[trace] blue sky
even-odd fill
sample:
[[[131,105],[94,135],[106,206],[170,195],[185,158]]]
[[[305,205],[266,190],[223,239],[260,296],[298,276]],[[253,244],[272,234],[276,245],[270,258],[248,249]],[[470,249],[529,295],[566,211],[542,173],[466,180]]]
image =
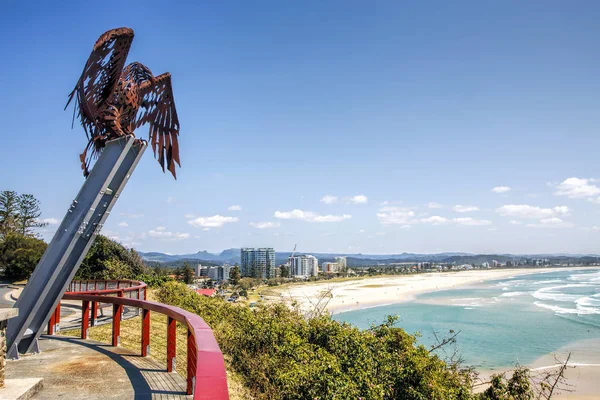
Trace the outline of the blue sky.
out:
[[[600,57],[598,52],[600,3],[545,1],[370,2],[338,1],[175,2],[167,7],[164,2],[7,2],[0,17],[1,51],[0,76],[3,151],[0,188],[33,193],[42,201],[44,219],[60,220],[83,182],[78,157],[87,142],[82,128],[70,129],[72,110],[62,110],[98,35],[111,28],[129,25],[136,33],[128,61],[144,62],[156,75],[169,70],[173,76],[174,93],[181,124],[181,168],[177,181],[162,172],[148,151],[105,225],[104,233],[140,250],[179,253],[247,246],[270,246],[285,252],[297,244],[301,252],[380,253],[457,251],[530,253],[537,252],[600,253],[600,161],[598,157],[600,116]],[[41,233],[49,240],[57,226],[52,224]],[[146,137],[147,127],[136,132]]]

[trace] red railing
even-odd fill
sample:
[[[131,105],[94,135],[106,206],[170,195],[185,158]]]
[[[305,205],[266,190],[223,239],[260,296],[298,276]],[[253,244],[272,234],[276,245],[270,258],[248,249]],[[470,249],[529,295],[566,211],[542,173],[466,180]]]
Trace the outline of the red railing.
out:
[[[150,334],[150,312],[156,312],[167,316],[167,372],[173,372],[175,364],[176,348],[176,321],[184,324],[187,328],[187,394],[193,394],[193,399],[208,399],[223,400],[229,398],[226,377],[225,366],[223,356],[210,328],[201,317],[177,307],[146,300],[146,286],[143,282],[133,281],[74,281],[68,289],[77,289],[65,293],[63,300],[82,300],[82,315],[81,338],[87,339],[90,322],[90,313],[94,324],[99,303],[108,303],[113,305],[112,345],[117,347],[120,343],[120,327],[124,306],[139,308],[142,312],[141,347],[141,356],[149,356]],[[54,333],[54,325],[58,323],[60,318],[60,303],[48,324],[48,334]],[[135,293],[137,298],[126,297],[124,293]],[[95,287],[88,292],[82,289],[90,289],[91,283]],[[144,294],[144,300],[140,299],[141,290]],[[118,296],[109,296],[114,293]],[[116,286],[111,288],[107,286]]]

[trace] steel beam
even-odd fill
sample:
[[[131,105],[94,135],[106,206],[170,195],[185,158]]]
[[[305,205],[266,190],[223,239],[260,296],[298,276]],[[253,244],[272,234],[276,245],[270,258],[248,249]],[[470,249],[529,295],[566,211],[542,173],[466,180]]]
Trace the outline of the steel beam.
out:
[[[134,139],[131,135],[108,142],[76,198],[71,205],[48,247],[15,305],[20,310],[19,317],[10,321],[7,328],[7,354],[9,358],[18,358],[18,353],[38,352],[37,341],[85,256],[138,163],[147,146],[144,142],[134,145]]]

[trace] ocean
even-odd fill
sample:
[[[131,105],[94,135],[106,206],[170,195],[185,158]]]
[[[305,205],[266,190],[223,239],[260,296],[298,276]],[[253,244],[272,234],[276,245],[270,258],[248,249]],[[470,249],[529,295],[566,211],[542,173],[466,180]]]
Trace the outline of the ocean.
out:
[[[513,367],[517,364],[530,365],[538,358],[559,351],[569,351],[570,346],[581,349],[581,343],[600,344],[600,267],[578,270],[544,272],[473,284],[456,289],[438,291],[420,295],[409,302],[337,313],[333,315],[334,319],[348,322],[361,328],[367,328],[371,325],[382,323],[387,315],[396,315],[400,317],[397,325],[410,333],[420,333],[419,343],[428,347],[435,343],[434,331],[441,337],[448,336],[450,330],[460,331],[456,343],[446,350],[451,354],[455,346],[467,365],[487,370],[500,370]],[[578,351],[572,361],[576,363],[600,363],[598,350],[592,351]]]

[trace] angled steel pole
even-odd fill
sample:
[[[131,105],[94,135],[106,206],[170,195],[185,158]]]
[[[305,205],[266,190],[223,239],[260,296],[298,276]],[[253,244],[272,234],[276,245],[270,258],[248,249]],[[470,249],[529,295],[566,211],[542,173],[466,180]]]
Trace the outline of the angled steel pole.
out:
[[[9,358],[18,358],[19,353],[38,352],[37,339],[38,339],[89,249],[134,170],[147,146],[144,142],[134,145],[134,139],[131,135],[108,142],[62,222],[15,305],[19,310],[19,317],[10,321],[7,327],[7,354]]]

